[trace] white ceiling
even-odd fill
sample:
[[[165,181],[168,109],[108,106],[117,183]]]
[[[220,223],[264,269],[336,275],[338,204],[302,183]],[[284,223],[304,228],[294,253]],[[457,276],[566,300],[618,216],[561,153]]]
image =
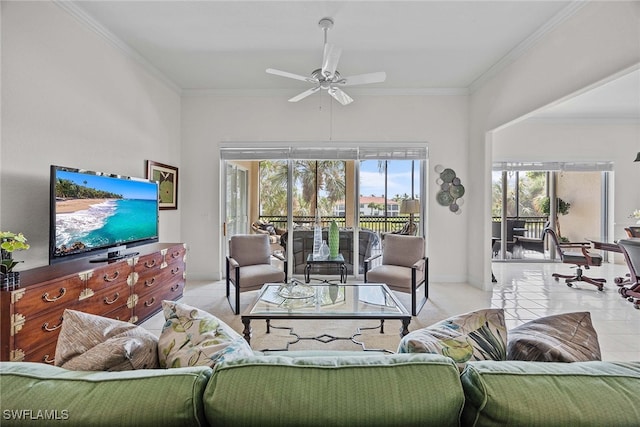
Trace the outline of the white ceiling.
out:
[[[323,34],[317,23],[323,17],[333,17],[336,26],[328,32],[328,41],[342,48],[338,69],[343,76],[380,71],[387,72],[387,81],[348,90],[356,93],[360,90],[398,92],[443,91],[464,92],[472,90],[494,71],[530,46],[556,23],[560,23],[582,6],[583,2],[555,1],[235,1],[77,1],[59,4],[182,90],[235,91],[284,91],[293,95],[309,87],[307,83],[264,73],[266,68],[275,68],[306,76],[322,64]],[[606,114],[601,110],[596,112],[599,99],[591,97],[586,105],[555,107],[557,114]],[[639,76],[626,84],[636,84],[635,98],[626,96],[621,114],[640,116]],[[629,89],[620,89],[615,96],[625,95]],[[607,108],[614,101],[607,100]]]

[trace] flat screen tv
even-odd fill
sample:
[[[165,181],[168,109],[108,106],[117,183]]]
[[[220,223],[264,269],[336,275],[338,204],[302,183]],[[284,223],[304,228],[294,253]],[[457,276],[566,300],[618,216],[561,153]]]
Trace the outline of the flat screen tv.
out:
[[[96,262],[113,260],[136,254],[125,252],[127,248],[158,241],[158,220],[159,204],[157,183],[149,180],[52,165],[50,183],[50,239],[49,264],[84,257],[91,257],[90,261]]]

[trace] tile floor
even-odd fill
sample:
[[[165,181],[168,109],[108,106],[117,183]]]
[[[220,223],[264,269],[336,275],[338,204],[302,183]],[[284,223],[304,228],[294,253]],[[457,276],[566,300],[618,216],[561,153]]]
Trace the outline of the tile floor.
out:
[[[430,283],[430,300],[409,327],[426,326],[434,322],[434,311],[438,317],[435,321],[453,315],[491,306],[504,308],[507,327],[511,328],[530,320],[549,315],[577,311],[589,311],[599,338],[603,360],[622,361],[640,360],[640,310],[634,309],[633,305],[620,296],[613,281],[613,277],[622,276],[627,272],[626,266],[618,264],[608,264],[585,271],[587,276],[607,278],[604,291],[598,291],[595,286],[583,282],[571,287],[566,286],[563,280],[556,282],[550,275],[554,272],[569,274],[573,271],[570,266],[559,263],[531,263],[493,262],[493,271],[497,280],[492,292],[484,292],[467,284]],[[208,282],[188,281],[181,302],[207,310],[214,306],[232,319],[234,324],[239,325],[239,319],[234,318],[226,301],[224,281]],[[160,333],[164,320],[161,312],[141,325],[157,334]],[[410,301],[407,294],[397,294],[406,307]],[[243,293],[242,310],[249,304],[250,296]]]

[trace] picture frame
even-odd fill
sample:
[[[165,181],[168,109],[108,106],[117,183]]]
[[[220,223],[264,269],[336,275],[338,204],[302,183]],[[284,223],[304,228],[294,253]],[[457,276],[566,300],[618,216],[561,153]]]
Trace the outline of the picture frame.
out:
[[[178,168],[173,166],[149,160],[147,160],[147,174],[146,178],[159,183],[159,209],[164,210],[175,210],[178,206]]]

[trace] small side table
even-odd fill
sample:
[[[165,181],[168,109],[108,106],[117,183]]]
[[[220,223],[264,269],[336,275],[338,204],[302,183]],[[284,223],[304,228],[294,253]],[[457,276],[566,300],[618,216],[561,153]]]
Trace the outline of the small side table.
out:
[[[310,274],[312,265],[327,264],[333,264],[339,266],[340,276],[340,283],[346,283],[347,274],[347,270],[345,265],[345,261],[343,255],[339,253],[336,257],[330,257],[326,259],[314,259],[313,254],[308,254],[306,261],[306,265],[304,271],[305,283],[309,283],[311,279]],[[323,282],[328,282],[328,280],[323,280]]]

